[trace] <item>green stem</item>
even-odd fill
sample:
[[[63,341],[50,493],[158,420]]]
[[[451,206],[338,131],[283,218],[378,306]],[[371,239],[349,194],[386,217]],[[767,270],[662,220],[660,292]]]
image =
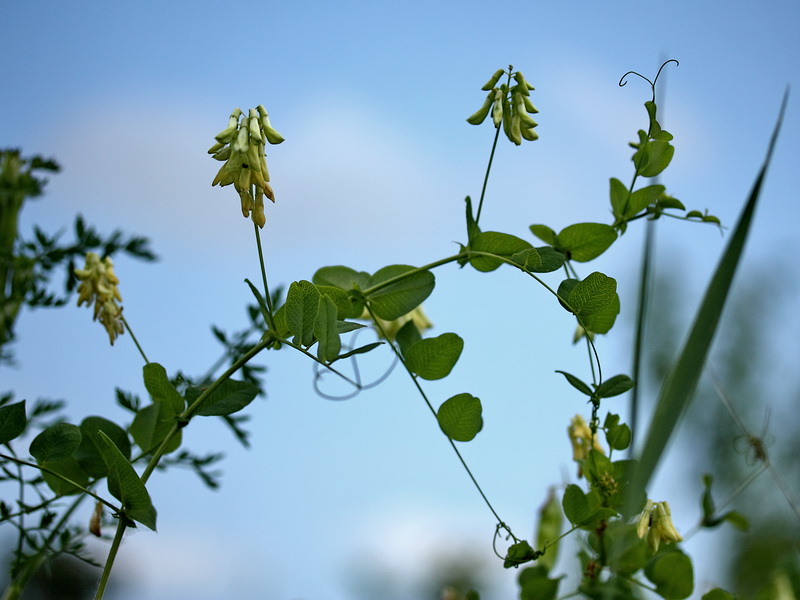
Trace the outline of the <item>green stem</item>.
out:
[[[413,269],[379,283],[361,292],[366,296],[372,294],[379,290],[394,284],[418,273],[430,270],[466,257],[470,253],[466,252],[461,253],[433,262],[418,268]]]
[[[146,364],[150,363],[136,337],[129,324],[123,315],[120,315],[121,319],[126,329],[130,335],[136,347],[140,353],[144,360]]]
[[[273,330],[275,329],[274,318],[274,311],[271,297],[268,285],[262,247],[259,228],[254,221],[253,223],[254,231],[256,239],[263,285],[264,286],[265,298],[268,310],[268,328]]]
[[[499,137],[500,131],[502,124],[496,125],[496,131],[493,142],[489,160],[488,162],[477,211],[475,222],[476,227],[478,226],[486,190],[495,152]],[[510,72],[509,74],[509,82],[510,80]]]
[[[123,538],[125,530],[128,525],[128,521],[124,515],[120,515],[116,531],[99,583],[97,591],[95,595],[95,600],[100,600],[102,599],[110,577],[111,570]]]

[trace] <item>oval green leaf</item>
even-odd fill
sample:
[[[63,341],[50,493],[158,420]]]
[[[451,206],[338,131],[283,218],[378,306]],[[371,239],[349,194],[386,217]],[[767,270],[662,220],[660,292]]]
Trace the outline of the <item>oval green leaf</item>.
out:
[[[0,407],[0,444],[6,444],[23,433],[26,427],[27,423],[25,408],[25,401]]]
[[[30,445],[29,452],[40,463],[47,461],[59,461],[71,456],[80,445],[82,437],[79,426],[66,423],[57,423],[45,429],[34,438]]]
[[[616,230],[608,225],[597,223],[578,223],[564,228],[558,235],[558,249],[565,253],[572,260],[579,262],[586,262],[598,257],[610,247],[617,238]]]
[[[320,298],[320,293],[312,282],[303,280],[294,282],[290,285],[286,302],[286,322],[290,332],[294,335],[294,343],[307,347],[311,346],[314,341],[314,331]]]
[[[477,234],[470,242],[469,250],[491,253],[508,258],[515,254],[533,247],[530,243],[513,235],[496,232],[485,232]],[[503,261],[494,257],[484,256],[472,256],[469,263],[478,271],[489,272],[498,268]]]
[[[451,371],[458,360],[463,349],[463,340],[455,333],[444,333],[437,337],[422,339],[410,345],[405,352],[406,364],[411,371],[420,377],[427,380],[434,380],[446,377]]]
[[[226,416],[240,411],[252,402],[258,396],[258,387],[249,382],[228,379],[220,384],[215,390],[205,398],[196,410],[194,414],[201,416]],[[206,388],[191,387],[187,391],[187,399],[192,403],[197,400]]]
[[[577,316],[586,317],[604,310],[614,299],[616,292],[616,280],[599,272],[593,272],[575,285],[569,293],[567,300]],[[562,292],[559,287],[559,294]]]
[[[104,443],[99,435],[101,431],[111,439],[128,460],[131,455],[131,444],[126,431],[116,424],[106,419],[96,416],[91,416],[84,419],[80,426],[82,437],[80,445],[75,453],[75,457],[82,470],[94,478],[101,478],[107,475],[108,469],[100,448],[104,449]]]
[[[479,399],[467,393],[461,393],[450,398],[441,405],[437,414],[437,419],[443,432],[452,440],[466,442],[472,440],[482,428],[483,424],[481,403]]]
[[[414,267],[406,265],[393,265],[382,268],[371,277],[368,288],[365,292],[375,315],[382,319],[391,321],[405,315],[421,304],[431,293],[435,285],[435,279],[432,273],[428,271],[419,271]],[[374,291],[369,290],[395,278],[399,278],[390,284],[380,287]],[[417,271],[405,277],[401,276],[412,271]]]
[[[128,460],[109,437],[100,431],[98,435],[104,443],[99,447],[108,468],[107,482],[109,491],[113,496],[122,502],[123,511],[126,517],[142,524],[155,532],[157,514],[145,485]]]

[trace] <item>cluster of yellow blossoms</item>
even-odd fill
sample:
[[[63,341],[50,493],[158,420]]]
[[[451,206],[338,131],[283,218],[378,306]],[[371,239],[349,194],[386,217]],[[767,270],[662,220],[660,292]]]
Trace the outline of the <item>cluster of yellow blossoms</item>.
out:
[[[645,539],[653,552],[657,552],[660,542],[670,543],[683,541],[683,539],[676,529],[672,521],[669,505],[666,501],[656,502],[648,499],[645,507],[637,522],[637,534],[640,538]]]
[[[240,197],[243,216],[246,218],[251,216],[254,223],[263,228],[266,221],[264,209],[264,196],[275,202],[274,193],[269,183],[270,179],[265,158],[265,143],[278,144],[285,140],[271,125],[267,112],[262,104],[255,109],[250,109],[246,118],[240,108],[236,108],[230,116],[228,126],[215,137],[217,142],[207,151],[217,160],[226,162],[220,169],[213,181],[212,186],[218,184],[222,187],[233,184]]]
[[[593,449],[603,454],[605,453],[596,436],[592,434],[592,430],[581,415],[574,415],[568,428],[568,433],[573,451],[573,460],[579,464],[578,473],[578,477],[582,476],[582,468],[580,465],[583,460],[587,458],[589,451]]]
[[[85,303],[89,307],[94,301],[94,320],[100,320],[108,333],[112,346],[117,336],[124,332],[122,317],[122,307],[117,303],[122,301],[118,286],[119,280],[114,273],[112,260],[108,257],[101,259],[95,252],[88,252],[84,269],[75,269],[75,274],[81,282],[78,288],[78,307]]]

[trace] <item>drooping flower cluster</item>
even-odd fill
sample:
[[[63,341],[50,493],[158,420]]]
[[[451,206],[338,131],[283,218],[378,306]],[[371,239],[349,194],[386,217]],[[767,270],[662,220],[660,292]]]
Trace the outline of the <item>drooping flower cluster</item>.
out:
[[[496,128],[502,124],[505,135],[516,145],[521,145],[523,139],[531,141],[538,139],[538,135],[533,129],[538,125],[530,115],[538,113],[530,98],[530,91],[535,89],[519,71],[514,72],[510,65],[508,72],[502,69],[497,70],[487,83],[481,89],[489,92],[482,107],[467,119],[469,123],[476,125],[481,124],[486,118],[491,110],[493,123]],[[505,73],[509,73],[508,82],[497,87],[498,82]],[[516,83],[510,86],[512,76]]]
[[[122,307],[117,303],[122,301],[118,286],[119,280],[114,273],[112,260],[108,257],[101,259],[94,251],[86,254],[86,261],[83,269],[75,269],[75,274],[81,282],[78,287],[78,306],[85,304],[89,306],[94,302],[94,320],[100,320],[108,334],[112,345],[117,337],[125,331],[122,320]]]
[[[376,317],[374,320],[379,337],[383,338],[385,333],[386,339],[393,341],[401,328],[409,321],[413,321],[420,334],[434,326],[425,313],[420,305],[405,315],[391,321],[384,320]],[[360,318],[363,319],[371,320],[369,312],[365,309]]]
[[[574,415],[568,428],[568,433],[572,447],[573,453],[573,460],[579,464],[578,471],[578,477],[581,477],[583,473],[581,465],[582,461],[586,459],[590,450],[593,449],[601,453],[605,453],[596,436],[592,434],[592,430],[581,415]]]
[[[657,552],[660,542],[670,543],[683,541],[683,539],[676,529],[672,521],[669,505],[666,501],[656,502],[648,499],[644,509],[637,522],[637,535],[642,539],[646,539],[648,545],[653,552]]]
[[[242,213],[245,218],[252,216],[252,220],[261,228],[265,226],[264,196],[275,202],[274,193],[269,183],[270,179],[265,158],[265,143],[278,144],[285,140],[271,125],[267,112],[262,104],[255,109],[250,109],[246,118],[240,108],[236,108],[230,116],[228,126],[214,138],[218,141],[207,151],[217,160],[226,161],[212,182],[212,186],[218,184],[222,187],[233,184],[240,197]]]

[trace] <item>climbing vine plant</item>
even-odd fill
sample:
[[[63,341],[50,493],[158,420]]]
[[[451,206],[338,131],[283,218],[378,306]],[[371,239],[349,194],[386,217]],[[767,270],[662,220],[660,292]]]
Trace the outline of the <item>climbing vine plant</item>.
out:
[[[34,241],[24,241],[17,233],[18,212],[25,200],[40,194],[44,183],[37,172],[58,169],[54,161],[22,158],[18,151],[3,151],[0,175],[0,204],[4,236],[0,266],[3,327],[0,339],[7,357],[20,306],[61,305],[77,287],[78,304],[88,306],[113,343],[128,336],[140,352],[146,400],[117,389],[117,402],[131,413],[128,421],[116,423],[94,414],[76,424],[50,419],[62,406],[51,403],[28,403],[5,394],[0,407],[0,465],[3,479],[15,483],[20,493],[0,502],[1,522],[16,528],[18,540],[5,599],[19,598],[30,578],[46,559],[61,552],[85,556],[82,536],[113,531],[95,598],[103,598],[124,536],[133,526],[156,530],[158,513],[146,485],[154,474],[178,465],[191,467],[211,488],[219,485],[212,467],[220,455],[197,456],[182,446],[182,431],[200,417],[223,418],[243,445],[249,443],[241,412],[263,391],[262,368],[250,362],[259,354],[278,351],[301,353],[316,365],[314,386],[323,375],[341,378],[355,394],[384,380],[364,384],[357,369],[342,368],[369,352],[389,352],[431,413],[431,422],[449,442],[457,468],[463,468],[493,519],[495,552],[507,568],[519,568],[520,597],[527,600],[579,595],[591,598],[636,598],[644,588],[668,599],[687,598],[694,590],[693,564],[681,547],[682,536],[673,523],[668,500],[648,498],[647,485],[697,381],[717,320],[726,298],[769,159],[765,162],[700,309],[699,321],[661,393],[651,429],[644,436],[605,408],[605,400],[629,392],[636,384],[628,374],[606,374],[594,339],[611,332],[621,308],[616,279],[587,267],[639,221],[666,217],[721,227],[719,220],[705,211],[689,210],[654,179],[664,173],[674,156],[673,136],[660,125],[656,95],[657,76],[672,60],[663,64],[653,80],[631,71],[620,79],[620,87],[636,76],[649,84],[652,95],[644,104],[643,127],[636,133],[630,170],[609,181],[610,223],[578,222],[557,231],[545,224],[530,224],[531,239],[491,230],[481,218],[495,153],[502,136],[516,146],[537,140],[533,86],[519,69],[498,69],[482,88],[486,100],[467,122],[496,130],[479,199],[465,198],[463,236],[457,252],[420,266],[393,263],[372,273],[341,265],[321,266],[310,280],[291,281],[285,294],[269,287],[260,235],[267,222],[265,198],[275,201],[264,148],[283,142],[263,104],[246,112],[236,108],[208,153],[222,163],[211,185],[234,186],[244,217],[252,221],[262,280],[247,283],[253,295],[248,328],[230,335],[215,327],[213,332],[225,350],[223,360],[205,376],[193,378],[149,360],[123,313],[120,284],[111,257],[120,250],[146,260],[154,257],[145,238],[126,238],[118,231],[105,241],[79,217],[75,225],[76,243],[66,244],[36,228]],[[429,336],[431,325],[421,306],[436,289],[436,269],[451,263],[483,273],[511,268],[575,318],[574,340],[587,346],[589,382],[563,369],[565,392],[585,401],[587,414],[576,414],[567,427],[577,480],[549,493],[534,540],[518,535],[496,510],[458,448],[478,436],[483,428],[482,400],[466,390],[442,400],[426,389],[426,382],[447,377],[456,365],[466,342],[455,331]],[[582,535],[575,589],[561,589],[564,575],[553,572],[562,539]],[[705,480],[700,528],[725,522],[744,527],[747,519],[735,512],[717,513],[709,479]],[[52,269],[66,264],[68,275],[62,296],[47,290]],[[74,523],[77,506],[87,500],[96,506],[89,527]],[[357,331],[369,327],[377,331],[378,341],[358,346],[354,341]],[[716,588],[703,597],[712,600],[733,597]],[[643,440],[639,452],[630,452],[634,432]],[[477,600],[478,590],[465,594]]]

